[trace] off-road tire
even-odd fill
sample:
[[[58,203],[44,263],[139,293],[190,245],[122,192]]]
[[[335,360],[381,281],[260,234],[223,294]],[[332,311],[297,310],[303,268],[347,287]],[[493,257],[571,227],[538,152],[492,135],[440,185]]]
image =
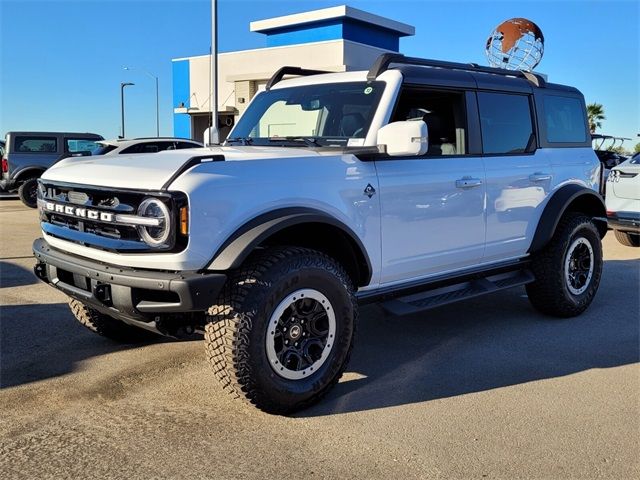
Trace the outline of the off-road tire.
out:
[[[325,254],[309,249],[294,247],[277,247],[253,253],[240,268],[231,274],[216,304],[209,309],[205,334],[206,352],[215,374],[225,390],[237,398],[243,399],[268,413],[287,414],[307,407],[316,402],[336,384],[346,368],[352,350],[357,318],[357,308],[352,281],[339,263]],[[266,338],[270,319],[280,302],[291,294],[305,288],[313,288],[328,298],[335,312],[336,331],[332,349],[323,364],[307,377],[295,380],[286,379],[276,373],[267,356]]]
[[[614,230],[615,236],[619,243],[625,246],[634,247],[640,247],[640,234],[635,234]]]
[[[37,208],[37,199],[35,196],[35,192],[37,192],[37,178],[29,178],[20,185],[18,189],[18,194],[21,201],[28,207],[33,208]]]
[[[69,302],[69,306],[76,319],[85,327],[95,333],[121,343],[137,343],[153,339],[158,336],[152,332],[139,328],[133,327],[89,307],[77,300],[71,299]]]
[[[545,314],[558,317],[565,318],[576,316],[582,313],[591,303],[597,291],[601,277],[603,264],[601,238],[597,228],[589,217],[576,213],[568,213],[561,219],[551,240],[542,251],[533,256],[531,266],[536,280],[525,287],[529,300],[536,309]],[[579,238],[585,238],[590,244],[593,251],[593,272],[585,291],[577,295],[570,291],[565,276],[565,262],[569,247]]]

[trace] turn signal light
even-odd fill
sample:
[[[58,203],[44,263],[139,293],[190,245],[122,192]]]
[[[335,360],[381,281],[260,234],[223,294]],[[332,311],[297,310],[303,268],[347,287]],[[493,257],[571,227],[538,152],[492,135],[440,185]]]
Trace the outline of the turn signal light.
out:
[[[188,208],[186,207],[181,207],[180,210],[180,234],[186,236],[188,233]]]

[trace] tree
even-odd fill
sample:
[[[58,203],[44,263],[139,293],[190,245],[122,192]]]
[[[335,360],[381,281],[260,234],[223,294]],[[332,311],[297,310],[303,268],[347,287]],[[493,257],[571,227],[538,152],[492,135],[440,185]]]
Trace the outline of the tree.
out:
[[[640,143],[637,143],[634,148],[634,153],[640,153]]]
[[[604,114],[604,110],[602,104],[592,103],[587,105],[587,109],[588,115],[589,126],[591,133],[595,133],[596,129],[601,128],[602,126],[602,121],[606,119]]]

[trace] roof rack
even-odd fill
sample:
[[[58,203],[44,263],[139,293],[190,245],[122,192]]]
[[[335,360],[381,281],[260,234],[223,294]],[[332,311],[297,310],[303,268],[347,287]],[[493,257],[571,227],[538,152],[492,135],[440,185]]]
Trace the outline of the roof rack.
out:
[[[407,57],[402,54],[392,53],[384,53],[378,57],[370,69],[367,75],[367,81],[372,82],[382,73],[388,70],[391,64],[398,64],[422,66],[477,72],[488,73],[506,76],[512,76],[524,78],[533,84],[537,87],[544,87],[546,83],[544,79],[539,75],[529,72],[518,70],[511,70],[489,67],[485,67],[472,63],[461,63],[428,59],[424,59],[415,57]]]
[[[304,76],[320,74],[329,73],[336,73],[334,72],[324,71],[320,70],[304,69],[299,67],[289,66],[284,66],[274,73],[267,83],[265,88],[268,92],[274,85],[280,82],[285,75],[293,75]]]

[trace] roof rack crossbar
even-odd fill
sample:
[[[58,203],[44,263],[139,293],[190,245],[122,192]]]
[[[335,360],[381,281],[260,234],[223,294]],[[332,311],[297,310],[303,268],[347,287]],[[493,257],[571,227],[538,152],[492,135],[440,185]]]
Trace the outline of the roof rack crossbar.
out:
[[[531,72],[526,72],[519,70],[509,70],[497,68],[480,66],[474,63],[462,63],[419,58],[415,57],[407,57],[402,54],[390,53],[380,54],[370,69],[367,75],[367,81],[372,82],[382,73],[388,70],[391,64],[398,64],[424,66],[468,71],[487,73],[524,78],[538,87],[545,87],[545,82],[542,77]]]
[[[268,92],[274,85],[281,81],[285,75],[293,75],[304,76],[320,74],[329,73],[334,73],[336,72],[322,71],[323,70],[304,69],[299,67],[291,66],[284,66],[277,71],[276,71],[266,84],[265,88]]]

